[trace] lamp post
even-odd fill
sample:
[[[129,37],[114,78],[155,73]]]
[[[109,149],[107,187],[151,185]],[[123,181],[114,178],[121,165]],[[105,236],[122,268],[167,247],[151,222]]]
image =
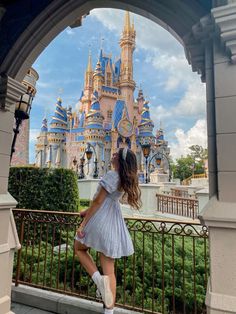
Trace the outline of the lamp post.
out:
[[[80,166],[79,164],[80,171],[78,177],[79,179],[83,179],[85,177],[84,172],[84,165],[85,161],[84,154],[83,155],[80,159]]]
[[[148,181],[148,158],[150,154],[150,150],[151,146],[150,144],[145,144],[141,145],[144,157],[145,157],[145,165],[146,169],[145,182],[147,185]]]
[[[172,172],[171,173],[171,168],[170,164],[169,159],[165,154],[161,152],[158,152],[152,156],[149,162],[149,164],[148,168],[150,167],[151,161],[155,158],[157,166],[160,166],[162,159],[163,156],[167,161],[168,163],[169,173],[169,179],[168,177],[169,182],[171,182]]]
[[[89,143],[87,145],[87,149],[85,151],[83,155],[80,159],[80,170],[79,179],[83,179],[85,177],[84,174],[84,164],[85,160],[84,156],[86,153],[86,155],[88,162],[88,166],[94,152],[95,157],[94,162],[95,166],[94,171],[93,178],[97,178],[98,176],[98,167],[97,165],[98,163],[96,151],[93,145]]]
[[[11,148],[11,152],[10,161],[12,158],[13,154],[15,151],[15,147],[17,136],[19,133],[19,128],[23,120],[29,119],[30,112],[32,104],[33,99],[33,95],[30,93],[26,93],[21,96],[19,101],[16,103],[15,110],[15,128],[13,129],[14,133],[14,135]]]
[[[78,162],[76,158],[76,155],[72,161],[72,163],[73,163],[76,174],[78,177]]]

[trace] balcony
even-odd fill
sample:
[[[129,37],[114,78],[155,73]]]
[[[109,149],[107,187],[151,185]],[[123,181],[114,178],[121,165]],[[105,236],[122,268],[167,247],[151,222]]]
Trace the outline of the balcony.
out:
[[[133,217],[126,218],[128,227],[134,243],[135,252],[133,256],[116,260],[117,293],[116,306],[131,311],[136,311],[144,313],[170,313],[174,314],[187,313],[205,313],[205,304],[204,306],[209,268],[208,247],[208,229],[197,222],[192,223],[162,219],[139,219]],[[13,279],[15,286],[23,285],[76,297],[98,304],[99,300],[95,296],[95,286],[92,281],[81,267],[73,252],[73,240],[76,229],[80,221],[80,216],[76,213],[55,212],[17,209],[14,213],[19,236],[22,247],[17,253],[14,264],[14,274]],[[98,264],[98,254],[91,249],[91,253]]]

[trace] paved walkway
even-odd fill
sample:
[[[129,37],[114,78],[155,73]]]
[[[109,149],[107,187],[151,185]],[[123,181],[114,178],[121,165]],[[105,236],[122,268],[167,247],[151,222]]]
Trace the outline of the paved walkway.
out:
[[[49,312],[45,311],[32,307],[17,303],[13,302],[12,303],[11,310],[16,314],[52,314],[52,312]]]

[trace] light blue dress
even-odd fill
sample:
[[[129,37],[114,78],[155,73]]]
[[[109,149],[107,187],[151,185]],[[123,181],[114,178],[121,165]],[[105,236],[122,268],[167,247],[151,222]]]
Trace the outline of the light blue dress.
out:
[[[128,230],[122,215],[119,200],[123,192],[118,191],[119,179],[119,174],[115,171],[110,171],[100,180],[95,197],[102,186],[108,193],[108,194],[100,208],[96,212],[90,219],[84,228],[85,237],[81,238],[75,237],[76,240],[94,249],[99,252],[101,252],[105,255],[112,258],[119,258],[123,256],[128,256],[133,254],[134,252],[133,244]]]

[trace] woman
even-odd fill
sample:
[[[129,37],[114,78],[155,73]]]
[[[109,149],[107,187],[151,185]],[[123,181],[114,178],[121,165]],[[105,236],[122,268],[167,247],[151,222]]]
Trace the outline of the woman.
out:
[[[132,255],[134,251],[132,241],[121,212],[119,200],[122,195],[129,205],[138,210],[141,205],[140,197],[141,193],[138,185],[137,166],[137,162],[135,154],[126,147],[119,149],[118,153],[114,154],[111,161],[115,171],[109,171],[101,180],[91,206],[83,213],[84,219],[77,231],[75,239],[75,252],[79,259],[81,264],[92,278],[97,287],[97,294],[100,294],[105,305],[105,314],[112,314],[115,301],[116,291],[116,280],[114,270],[114,262],[115,258]],[[100,252],[100,259],[103,275],[101,275],[88,251],[90,247]]]

